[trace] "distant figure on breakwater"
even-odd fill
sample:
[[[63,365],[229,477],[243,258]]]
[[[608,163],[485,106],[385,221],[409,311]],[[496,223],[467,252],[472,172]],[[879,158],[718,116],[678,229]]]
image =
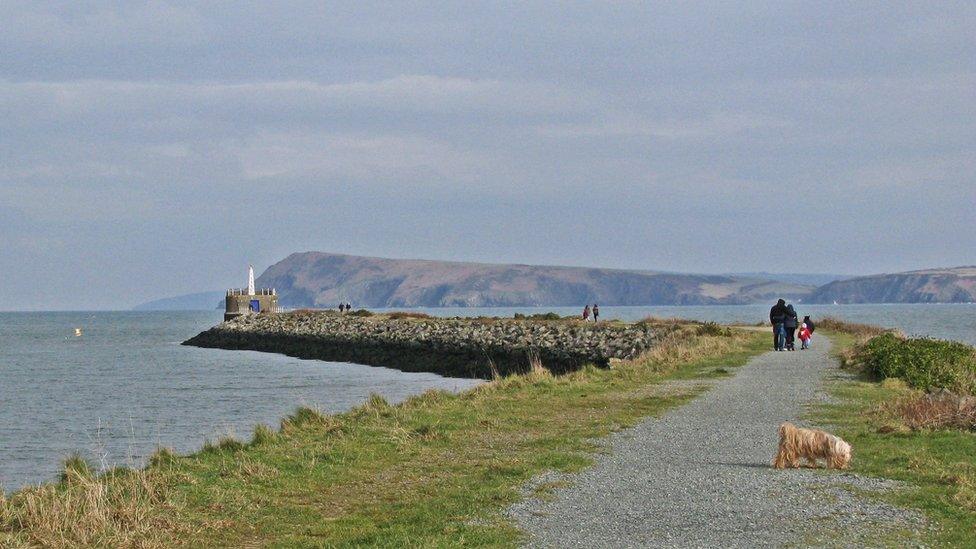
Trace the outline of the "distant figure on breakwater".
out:
[[[590,307],[588,303],[584,308],[582,315],[582,318],[584,322],[588,320],[590,315]]]
[[[345,304],[342,302],[340,302],[338,306],[338,309],[340,313],[344,312],[345,310]]]
[[[777,352],[785,349],[785,329],[784,325],[787,314],[785,300],[779,299],[775,305],[770,310],[769,318],[773,328],[774,348]]]
[[[594,322],[598,322],[599,312],[599,308],[598,304],[594,303],[592,310],[593,318]]]

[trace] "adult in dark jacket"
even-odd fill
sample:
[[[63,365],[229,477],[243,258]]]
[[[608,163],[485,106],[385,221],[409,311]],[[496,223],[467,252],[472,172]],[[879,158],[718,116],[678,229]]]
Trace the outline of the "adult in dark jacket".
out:
[[[795,350],[795,336],[798,325],[798,316],[792,304],[786,306],[786,318],[784,322],[786,345],[786,349],[793,351]]]
[[[815,325],[811,319],[810,316],[805,316],[803,320],[803,323],[807,325],[807,327],[811,333],[812,334],[815,330]]]
[[[774,349],[777,351],[783,350],[785,346],[785,335],[784,324],[787,314],[786,305],[784,299],[779,299],[777,303],[771,308],[769,318],[773,328],[773,333]]]

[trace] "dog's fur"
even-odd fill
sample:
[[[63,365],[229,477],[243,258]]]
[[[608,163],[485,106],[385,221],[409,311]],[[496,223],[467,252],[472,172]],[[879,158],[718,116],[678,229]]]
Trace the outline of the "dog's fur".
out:
[[[780,439],[778,452],[773,462],[773,466],[778,469],[787,468],[797,468],[801,458],[807,460],[809,466],[817,467],[817,459],[824,459],[828,468],[845,469],[849,465],[851,458],[851,446],[839,437],[823,431],[796,427],[787,421],[779,427],[779,433]]]

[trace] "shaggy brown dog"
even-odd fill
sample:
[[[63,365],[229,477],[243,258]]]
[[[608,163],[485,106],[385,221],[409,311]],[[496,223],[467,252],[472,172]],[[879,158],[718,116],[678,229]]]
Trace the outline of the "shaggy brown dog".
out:
[[[823,431],[796,427],[790,423],[786,422],[781,425],[779,429],[780,440],[778,452],[773,462],[773,466],[778,469],[799,467],[800,458],[806,459],[810,467],[817,467],[817,458],[826,460],[827,468],[845,469],[851,461],[851,446],[841,438]]]

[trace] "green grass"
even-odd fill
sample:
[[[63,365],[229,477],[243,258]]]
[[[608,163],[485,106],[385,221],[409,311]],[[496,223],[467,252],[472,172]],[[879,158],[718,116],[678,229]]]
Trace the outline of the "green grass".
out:
[[[616,364],[613,369],[588,368],[562,377],[540,370],[495,381],[459,395],[431,391],[394,407],[376,395],[349,413],[329,417],[304,407],[282,422],[280,429],[257,428],[251,442],[223,439],[190,456],[179,457],[161,449],[148,469],[99,479],[77,487],[63,484],[17,494],[0,504],[0,544],[148,546],[238,546],[244,543],[281,547],[354,546],[398,546],[517,545],[523,535],[504,517],[503,510],[521,497],[520,488],[535,475],[548,470],[571,472],[591,465],[596,439],[691,399],[701,388],[662,389],[659,384],[670,379],[694,379],[726,375],[730,368],[767,349],[766,333],[700,330],[690,325],[639,361]],[[89,498],[92,510],[65,510],[67,505]],[[125,482],[121,488],[104,489]]]
[[[917,431],[890,428],[894,419],[882,412],[882,404],[917,393],[903,383],[877,382],[865,378],[857,380],[842,379],[831,382],[830,389],[839,402],[818,407],[814,413],[815,422],[832,426],[836,433],[849,442],[854,449],[853,473],[904,481],[910,488],[883,496],[896,505],[919,509],[937,526],[928,542],[933,545],[951,547],[974,546],[976,538],[976,434],[957,430]],[[851,337],[832,334],[836,352],[842,354],[855,340]]]

